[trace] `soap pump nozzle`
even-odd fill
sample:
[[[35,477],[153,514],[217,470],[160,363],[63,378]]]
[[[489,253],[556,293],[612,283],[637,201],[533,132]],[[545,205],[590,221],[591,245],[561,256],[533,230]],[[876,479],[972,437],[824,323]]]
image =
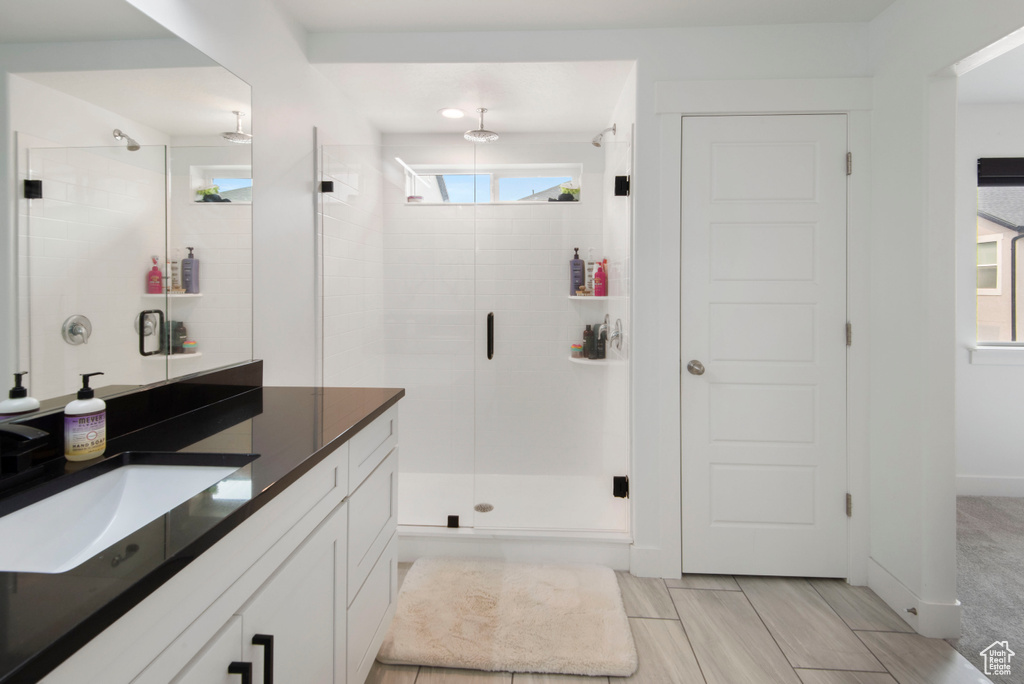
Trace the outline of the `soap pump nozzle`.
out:
[[[81,374],[83,384],[82,388],[78,390],[77,397],[79,399],[92,399],[95,395],[95,390],[89,386],[89,378],[96,375],[101,375],[105,373],[101,372],[94,372],[94,373]]]

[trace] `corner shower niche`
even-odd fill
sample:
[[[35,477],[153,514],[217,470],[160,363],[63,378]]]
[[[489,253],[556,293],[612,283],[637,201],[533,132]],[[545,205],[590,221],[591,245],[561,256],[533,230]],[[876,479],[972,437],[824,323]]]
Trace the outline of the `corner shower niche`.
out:
[[[333,192],[321,193],[323,312],[323,382],[327,386],[359,384],[404,387],[407,393],[402,410],[402,462],[399,483],[399,525],[443,529],[455,515],[461,528],[629,534],[628,500],[613,497],[613,477],[628,474],[628,344],[613,352],[600,370],[568,362],[570,345],[581,338],[585,325],[618,318],[629,325],[630,198],[613,196],[614,176],[628,173],[630,145],[607,138],[602,148],[593,147],[588,136],[580,142],[505,142],[481,145],[435,136],[384,136],[382,146],[322,146],[320,180],[333,181]],[[575,247],[610,261],[610,296],[602,302],[568,302],[569,264]],[[547,201],[571,174],[580,187],[579,201]]]

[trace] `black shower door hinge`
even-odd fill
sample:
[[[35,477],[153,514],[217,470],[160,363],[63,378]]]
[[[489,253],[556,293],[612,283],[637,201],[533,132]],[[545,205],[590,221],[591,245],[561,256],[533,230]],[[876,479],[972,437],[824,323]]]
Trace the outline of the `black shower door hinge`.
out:
[[[613,476],[613,496],[619,498],[629,498],[629,483],[628,476]]]
[[[43,197],[42,190],[42,180],[34,180],[26,179],[24,182],[24,192],[23,194],[25,199],[37,199]]]

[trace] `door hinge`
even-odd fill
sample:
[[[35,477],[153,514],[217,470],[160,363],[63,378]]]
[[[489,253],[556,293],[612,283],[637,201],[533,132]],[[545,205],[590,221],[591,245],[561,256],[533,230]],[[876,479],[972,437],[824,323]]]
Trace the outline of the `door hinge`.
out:
[[[853,504],[852,503],[852,494],[848,493],[846,495],[846,513],[847,517],[852,517]]]
[[[619,498],[629,498],[629,483],[628,476],[613,476],[613,496]]]
[[[846,346],[852,346],[852,323],[848,322],[846,324]]]
[[[847,176],[852,175],[852,152],[848,152],[846,156]]]
[[[24,190],[23,195],[25,199],[35,199],[43,197],[42,190],[42,180],[34,180],[26,179],[24,182]]]

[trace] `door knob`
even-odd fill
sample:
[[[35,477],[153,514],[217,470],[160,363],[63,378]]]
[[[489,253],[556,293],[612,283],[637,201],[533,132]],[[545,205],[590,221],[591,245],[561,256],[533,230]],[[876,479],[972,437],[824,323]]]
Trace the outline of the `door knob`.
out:
[[[701,362],[697,360],[691,360],[686,367],[689,373],[699,376],[704,374],[705,368]]]

